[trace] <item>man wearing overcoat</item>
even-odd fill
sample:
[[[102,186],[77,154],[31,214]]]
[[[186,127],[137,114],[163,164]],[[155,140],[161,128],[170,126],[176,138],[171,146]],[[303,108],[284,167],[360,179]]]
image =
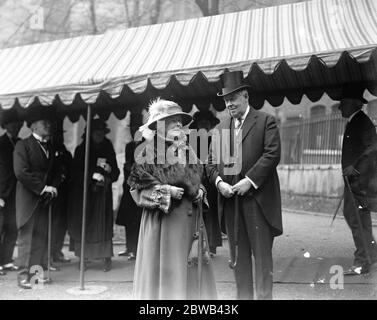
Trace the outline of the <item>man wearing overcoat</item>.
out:
[[[237,299],[272,299],[273,269],[272,253],[273,239],[282,233],[281,200],[279,182],[276,168],[280,160],[280,136],[274,117],[266,113],[253,109],[249,103],[248,85],[244,82],[242,71],[235,71],[222,74],[223,89],[221,94],[231,117],[222,121],[215,129],[212,141],[208,164],[206,169],[211,183],[215,184],[219,192],[218,210],[220,223],[224,220],[228,236],[237,289]],[[255,286],[256,297],[253,295]]]
[[[13,168],[13,153],[15,145],[19,139],[18,135],[23,124],[18,112],[14,109],[2,111],[0,125],[6,131],[0,138],[0,275],[5,273],[6,269],[12,271],[17,270],[17,266],[13,264],[13,253],[17,237],[16,214],[15,209],[16,181]]]
[[[51,170],[54,159],[54,153],[51,148],[49,141],[51,136],[51,124],[53,117],[49,107],[38,106],[31,107],[27,117],[27,121],[32,133],[29,137],[17,143],[14,152],[14,171],[17,179],[16,202],[16,218],[18,230],[18,266],[21,268],[18,276],[18,285],[22,288],[27,289],[31,288],[34,283],[34,277],[35,272],[42,273],[38,275],[39,281],[43,283],[46,279],[43,277],[43,270],[47,268],[46,264],[48,221],[48,204],[51,199],[57,196],[57,189],[52,186],[53,181]]]

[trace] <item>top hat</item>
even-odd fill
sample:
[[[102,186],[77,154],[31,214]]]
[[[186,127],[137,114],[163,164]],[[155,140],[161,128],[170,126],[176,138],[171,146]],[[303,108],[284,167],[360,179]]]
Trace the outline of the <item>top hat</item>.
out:
[[[162,99],[158,98],[149,105],[149,117],[147,123],[140,127],[140,130],[147,128],[151,130],[156,130],[157,121],[161,121],[173,116],[181,116],[182,120],[182,125],[185,126],[189,124],[192,120],[192,116],[187,113],[183,112],[181,107],[175,102]]]
[[[91,132],[95,131],[97,130],[102,131],[106,134],[110,132],[110,129],[108,127],[106,122],[99,118],[95,118],[97,119],[93,119],[91,125]]]
[[[198,127],[198,123],[202,120],[206,120],[210,122],[211,126],[212,127],[216,126],[220,121],[217,117],[215,117],[213,113],[211,111],[207,110],[203,111],[200,111],[196,112],[193,116],[193,121],[190,125],[190,129],[194,129]]]
[[[339,94],[336,98],[335,96],[335,100],[350,99],[355,99],[360,100],[363,104],[367,104],[368,102],[363,96],[364,90],[366,89],[362,86],[357,84],[345,84],[342,88],[340,95]]]
[[[26,116],[27,126],[29,127],[35,122],[42,120],[46,120],[50,122],[54,122],[56,120],[56,116],[54,111],[52,107],[50,106],[36,105],[38,106],[32,106],[28,108],[26,112]]]
[[[244,82],[243,73],[242,71],[233,71],[231,72],[227,72],[222,74],[220,77],[221,80],[223,85],[221,93],[217,93],[217,96],[224,96],[238,91],[244,89],[250,88],[252,87]]]
[[[2,127],[8,124],[16,122],[23,122],[23,120],[18,113],[16,109],[12,108],[13,109],[4,110],[1,112],[0,117],[0,126],[2,126]]]

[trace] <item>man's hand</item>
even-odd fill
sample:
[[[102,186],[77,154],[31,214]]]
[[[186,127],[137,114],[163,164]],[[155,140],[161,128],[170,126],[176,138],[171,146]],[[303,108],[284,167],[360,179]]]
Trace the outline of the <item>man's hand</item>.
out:
[[[171,197],[177,199],[182,199],[184,193],[184,189],[179,187],[171,186],[170,193],[171,191]]]
[[[105,181],[105,179],[103,175],[99,173],[94,173],[92,177],[92,179],[97,181],[101,182]]]
[[[0,208],[6,207],[5,206],[5,201],[4,200],[0,198]]]
[[[234,194],[233,190],[231,185],[223,181],[220,181],[217,185],[217,187],[220,193],[226,198],[231,198]]]
[[[345,167],[343,171],[343,176],[349,177],[359,175],[360,173],[359,171],[355,169],[352,165]]]
[[[247,193],[252,186],[251,182],[246,178],[244,178],[241,180],[232,187],[233,192],[241,196],[242,196]]]
[[[48,193],[52,194],[53,197],[57,197],[58,193],[57,189],[55,187],[51,186],[46,186],[43,193],[42,194]]]

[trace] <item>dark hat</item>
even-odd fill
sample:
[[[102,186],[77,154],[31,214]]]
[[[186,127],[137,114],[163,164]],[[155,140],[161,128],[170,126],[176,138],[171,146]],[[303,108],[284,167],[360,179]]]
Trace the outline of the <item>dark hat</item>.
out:
[[[220,77],[222,84],[223,88],[222,89],[222,93],[217,93],[217,96],[224,96],[233,93],[242,89],[252,88],[251,87],[251,86],[244,82],[243,73],[242,71],[231,71],[233,72],[229,72],[223,73]]]
[[[27,126],[30,127],[32,123],[37,122],[35,121],[46,120],[52,122],[56,121],[56,116],[54,110],[51,106],[45,106],[39,105],[37,106],[32,106],[28,108],[26,112],[26,116]]]
[[[220,121],[217,117],[215,117],[213,113],[211,111],[207,110],[203,111],[200,111],[196,112],[193,116],[193,121],[190,125],[190,126],[188,127],[192,129],[197,128],[199,121],[204,120],[206,120],[210,122],[211,126],[212,127],[216,126]]]
[[[335,97],[335,100],[340,100],[349,98],[350,99],[355,99],[360,100],[363,104],[367,104],[368,102],[363,96],[363,95],[365,88],[362,86],[358,84],[347,84],[342,87],[341,92],[338,96]]]
[[[95,118],[97,119],[93,119],[91,125],[91,132],[98,130],[102,131],[106,134],[110,132],[110,130],[107,126],[107,123],[101,119],[99,118]]]
[[[0,114],[0,126],[4,126],[10,123],[17,122],[23,122],[23,120],[18,113],[16,109],[12,108],[13,109],[2,110],[2,112]]]

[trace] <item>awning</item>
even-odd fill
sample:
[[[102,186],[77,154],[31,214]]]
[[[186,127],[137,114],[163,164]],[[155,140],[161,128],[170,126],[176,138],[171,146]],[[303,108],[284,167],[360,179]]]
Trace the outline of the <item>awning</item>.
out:
[[[126,109],[145,104],[152,98],[158,95],[178,100],[188,109],[193,102],[198,105],[212,102],[218,110],[223,108],[222,101],[215,96],[220,89],[219,76],[226,70],[242,70],[253,88],[254,92],[252,103],[257,108],[261,107],[266,99],[274,106],[280,105],[285,97],[294,104],[299,103],[304,93],[314,102],[327,92],[331,98],[342,84],[348,82],[363,82],[372,94],[377,94],[377,0],[316,0],[253,10],[108,32],[101,35],[85,36],[0,50],[0,103],[4,109],[17,105],[24,107],[34,103],[55,104],[68,110],[73,106],[83,106],[87,103],[99,106],[113,105],[119,116],[124,115]]]

